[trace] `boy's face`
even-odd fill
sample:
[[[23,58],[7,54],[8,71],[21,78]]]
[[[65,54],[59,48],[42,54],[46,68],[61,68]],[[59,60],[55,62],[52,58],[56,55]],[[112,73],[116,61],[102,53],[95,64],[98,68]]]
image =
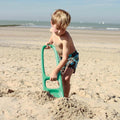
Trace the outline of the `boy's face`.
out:
[[[66,29],[57,29],[57,27],[55,23],[54,26],[51,22],[51,27],[50,32],[52,32],[59,36],[63,35],[65,33]]]

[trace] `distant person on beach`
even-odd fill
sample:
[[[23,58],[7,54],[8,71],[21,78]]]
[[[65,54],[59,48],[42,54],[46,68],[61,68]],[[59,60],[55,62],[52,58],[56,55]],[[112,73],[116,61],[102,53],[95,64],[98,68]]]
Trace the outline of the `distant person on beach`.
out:
[[[64,92],[64,96],[67,97],[69,96],[70,88],[70,79],[72,74],[75,73],[76,68],[79,60],[79,54],[76,49],[73,42],[71,37],[69,33],[66,30],[69,24],[70,24],[71,18],[70,14],[64,10],[60,9],[58,9],[52,14],[51,21],[51,27],[50,32],[52,33],[50,39],[49,38],[49,42],[46,43],[46,49],[47,49],[51,48],[47,45],[52,44],[55,46],[55,47],[58,53],[60,58],[60,62],[56,68],[51,72],[50,76],[50,80],[52,81],[57,80],[57,75],[59,71],[61,71],[63,87]]]

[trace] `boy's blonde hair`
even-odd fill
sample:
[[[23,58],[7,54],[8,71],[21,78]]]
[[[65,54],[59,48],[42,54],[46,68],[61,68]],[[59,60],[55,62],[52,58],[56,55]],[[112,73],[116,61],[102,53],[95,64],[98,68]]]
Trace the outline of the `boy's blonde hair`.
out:
[[[53,25],[56,24],[57,29],[66,29],[66,27],[70,24],[71,18],[70,14],[64,10],[60,9],[57,10],[52,14],[51,21]]]

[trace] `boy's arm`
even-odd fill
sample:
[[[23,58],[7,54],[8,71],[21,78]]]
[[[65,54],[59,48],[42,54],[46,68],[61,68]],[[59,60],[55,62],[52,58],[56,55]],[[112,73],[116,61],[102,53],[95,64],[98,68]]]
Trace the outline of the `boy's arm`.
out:
[[[51,48],[47,45],[52,44],[53,44],[53,34],[52,34],[49,40],[50,41],[45,44],[46,45],[46,49],[47,49]]]
[[[62,59],[56,68],[57,74],[59,72],[66,63],[68,58],[69,52],[69,44],[67,40],[63,40],[63,52]]]
[[[49,43],[52,44],[53,44],[53,34],[52,34],[49,40]]]
[[[63,54],[62,59],[58,65],[54,70],[51,75],[51,80],[56,78],[57,80],[57,75],[58,73],[66,63],[68,58],[69,52],[69,48],[70,50],[69,45],[69,44],[67,40],[63,40]]]

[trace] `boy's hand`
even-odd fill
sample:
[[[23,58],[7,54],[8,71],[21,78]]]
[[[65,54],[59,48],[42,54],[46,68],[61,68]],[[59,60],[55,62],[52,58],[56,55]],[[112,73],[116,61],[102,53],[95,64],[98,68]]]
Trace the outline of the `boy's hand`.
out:
[[[50,80],[53,81],[57,80],[57,73],[53,71],[50,75]]]
[[[48,42],[44,45],[46,45],[45,49],[49,49],[52,48],[48,45],[51,43]]]

